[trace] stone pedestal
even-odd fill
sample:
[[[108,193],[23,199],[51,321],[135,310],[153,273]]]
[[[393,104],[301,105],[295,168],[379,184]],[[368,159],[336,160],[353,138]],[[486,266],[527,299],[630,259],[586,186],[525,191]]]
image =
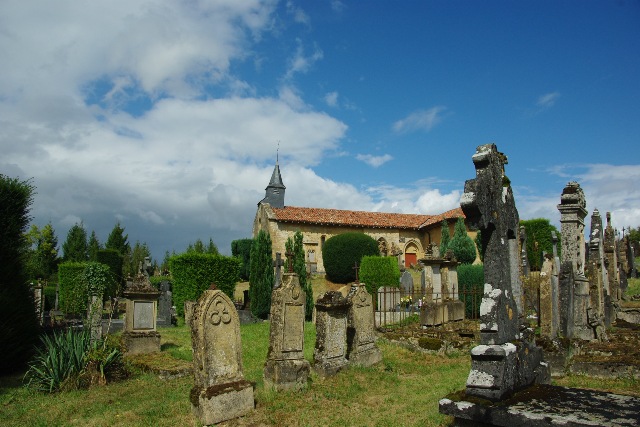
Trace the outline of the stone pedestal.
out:
[[[124,330],[122,337],[125,348],[125,354],[130,355],[156,352],[160,352],[160,335],[156,329],[157,307],[157,300],[160,294],[150,283],[148,277],[141,273],[139,273],[124,293],[126,300],[126,313]]]
[[[375,342],[374,321],[373,313],[372,298],[363,283],[355,283],[346,298],[349,305],[347,320],[347,358],[349,363],[364,366],[372,366],[382,360],[382,355]]]
[[[465,308],[463,301],[453,300],[452,301],[436,302],[428,302],[422,305],[420,312],[420,324],[424,326],[436,326],[450,322],[464,320]]]
[[[347,365],[346,352],[347,313],[350,303],[337,291],[328,291],[317,300],[315,305],[316,309],[316,341],[314,353],[314,370],[322,377],[333,376]]]

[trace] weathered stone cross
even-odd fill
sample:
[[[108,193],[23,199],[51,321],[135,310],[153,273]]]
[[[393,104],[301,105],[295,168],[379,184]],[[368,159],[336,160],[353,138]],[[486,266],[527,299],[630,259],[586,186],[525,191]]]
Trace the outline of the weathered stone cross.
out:
[[[278,252],[276,254],[276,258],[273,262],[273,266],[275,269],[275,273],[273,289],[275,289],[279,288],[281,280],[281,268],[284,264],[284,260],[281,258],[281,254],[282,253]]]
[[[285,255],[287,257],[288,265],[288,272],[290,273],[294,273],[293,264],[294,253],[290,252],[286,252]]]
[[[354,269],[356,274],[355,283],[358,284],[359,284],[359,268],[357,261],[354,265],[353,269]]]

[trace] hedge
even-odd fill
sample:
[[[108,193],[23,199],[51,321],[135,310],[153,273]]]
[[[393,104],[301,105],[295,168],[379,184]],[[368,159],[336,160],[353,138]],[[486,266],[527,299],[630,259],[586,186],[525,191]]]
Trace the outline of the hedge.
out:
[[[401,273],[398,265],[398,261],[396,257],[368,256],[364,256],[361,261],[359,275],[360,282],[365,283],[367,291],[373,296],[377,295],[377,289],[383,286],[396,287],[400,286],[400,279]]]
[[[178,314],[184,315],[184,302],[190,300],[197,300],[203,292],[209,288],[213,283],[228,296],[233,300],[237,280],[238,281],[241,261],[236,258],[204,253],[197,253],[193,252],[174,256],[169,261],[172,280],[172,297]]]
[[[355,232],[349,232],[333,236],[326,240],[322,250],[323,262],[327,278],[334,283],[341,283],[346,284],[355,280],[355,272],[354,267],[356,263],[360,265],[363,256],[380,256],[377,240],[363,233]]]
[[[231,244],[232,256],[239,258],[242,262],[241,266],[240,275],[241,280],[248,281],[250,274],[250,255],[253,239],[247,238],[232,241]]]
[[[461,264],[457,268],[459,292],[459,299],[465,301],[465,318],[479,318],[479,310],[484,288],[484,265]],[[463,296],[464,292],[474,292],[476,295],[471,295]]]
[[[60,310],[67,314],[83,315],[86,311],[88,298],[88,292],[84,275],[84,270],[87,263],[79,262],[64,262],[59,265],[58,273],[59,289],[59,306]]]
[[[115,297],[121,294],[123,279],[123,257],[116,249],[102,249],[97,251],[97,261],[108,266],[114,276],[115,280],[113,285],[104,290],[104,298]]]

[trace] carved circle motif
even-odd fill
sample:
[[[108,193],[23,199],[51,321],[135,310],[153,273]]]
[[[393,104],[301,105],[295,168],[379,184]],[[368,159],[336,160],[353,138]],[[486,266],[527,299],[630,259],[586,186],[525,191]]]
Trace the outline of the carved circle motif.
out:
[[[291,295],[293,300],[297,300],[300,297],[301,291],[300,287],[294,286],[291,290]]]
[[[211,312],[210,319],[211,324],[215,325],[219,325],[221,323],[228,324],[231,320],[231,316],[228,310],[225,306],[222,301],[216,301],[215,305]]]

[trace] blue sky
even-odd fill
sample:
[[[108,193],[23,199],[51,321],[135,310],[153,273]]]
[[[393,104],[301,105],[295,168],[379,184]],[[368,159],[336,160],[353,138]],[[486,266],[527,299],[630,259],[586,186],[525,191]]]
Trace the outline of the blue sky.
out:
[[[509,157],[508,169],[521,219],[546,217],[559,226],[558,202],[564,185],[574,179],[585,189],[588,210],[611,211],[616,228],[640,226],[640,3],[636,1],[453,1],[270,1],[248,0],[204,1],[4,1],[0,5],[0,148],[0,174],[32,180],[37,190],[32,212],[36,225],[52,223],[62,244],[71,225],[81,220],[89,233],[94,229],[103,243],[117,220],[125,227],[131,243],[146,241],[157,259],[167,250],[183,251],[189,242],[213,238],[222,251],[229,254],[231,240],[250,236],[253,217],[273,169],[278,144],[287,205],[395,212],[436,214],[458,206],[465,180],[475,176],[471,157],[479,144],[494,143]]]

